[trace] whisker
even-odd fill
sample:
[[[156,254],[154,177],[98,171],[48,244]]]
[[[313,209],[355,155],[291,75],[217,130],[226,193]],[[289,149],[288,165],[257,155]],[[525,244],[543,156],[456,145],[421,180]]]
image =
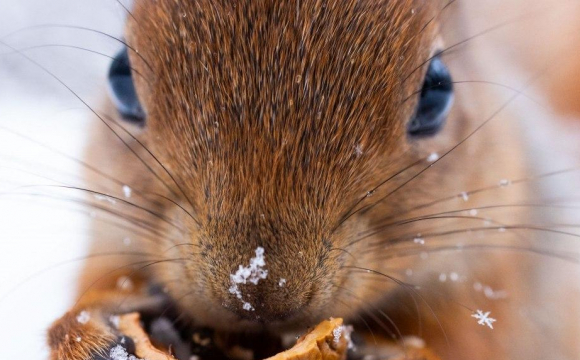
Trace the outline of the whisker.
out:
[[[109,207],[102,206],[96,203],[92,203],[88,201],[78,199],[70,197],[58,197],[45,194],[29,193],[16,193],[12,195],[24,195],[45,198],[58,201],[65,201],[68,203],[75,203],[85,207],[89,207],[104,212],[113,216],[113,217],[122,219],[132,225],[136,226],[140,230],[144,230],[164,240],[172,240],[170,239],[165,239],[165,234],[161,232],[158,226],[148,221],[120,212],[114,210]],[[117,225],[118,228],[121,224],[111,223]],[[134,231],[134,229],[126,228],[129,230]],[[100,221],[105,221],[102,219],[96,219]]]
[[[181,227],[162,214],[137,204],[113,195],[89,189],[78,187],[73,186],[53,185],[27,185],[18,187],[21,189],[30,188],[58,188],[63,189],[74,190],[96,195],[103,196],[119,202],[129,206],[143,211],[163,221],[172,226],[181,232],[186,232],[187,230]]]
[[[4,35],[0,38],[0,42],[13,50],[18,51],[5,43],[4,40],[14,35],[21,33],[25,31],[29,31],[39,29],[56,28],[69,29],[73,29],[85,31],[102,35],[115,41],[125,46],[139,57],[150,70],[152,70],[152,68],[148,61],[141,54],[141,53],[125,41],[105,32],[98,30],[76,25],[56,24],[39,24],[16,30]]]
[[[422,253],[436,253],[469,251],[489,250],[492,251],[509,251],[521,253],[529,253],[534,255],[545,256],[549,258],[560,260],[576,264],[580,264],[580,253],[576,257],[557,253],[535,248],[522,247],[507,245],[457,245],[449,246],[427,247],[398,252],[393,254],[388,254],[380,258],[385,260],[416,256]]]
[[[104,118],[100,115],[83,99],[63,81],[53,73],[39,63],[10,45],[0,40],[0,43],[16,52],[23,57],[42,70],[62,85],[74,96],[88,108],[126,147],[129,151],[133,153],[142,164],[175,196],[178,196],[161,177],[152,169],[150,165],[145,162],[137,153],[111,126]]]
[[[18,49],[21,52],[25,52],[31,50],[41,49],[48,48],[61,48],[74,49],[83,51],[102,56],[112,60],[117,63],[120,60],[113,56],[94,50],[78,46],[62,44],[43,44],[41,45],[30,46]],[[137,75],[150,85],[151,83],[143,74],[136,69],[130,66],[130,70]],[[15,51],[9,51],[11,52],[0,53],[0,56],[10,55],[19,53]]]
[[[392,216],[388,216],[382,219],[387,220],[419,210],[427,208],[453,200],[460,199],[466,196],[470,197],[471,196],[497,189],[503,188],[507,185],[501,182],[493,185],[489,185],[478,189],[457,193],[431,202],[418,205],[405,210]],[[509,186],[526,183],[564,174],[580,171],[580,166],[566,169],[555,171],[533,176],[508,181]]]
[[[366,320],[361,315],[356,312],[355,311],[355,315],[362,321],[365,326],[369,331],[373,339],[374,345],[378,345],[374,332]],[[333,300],[352,310],[353,308],[352,306],[339,299],[335,299]]]
[[[422,237],[427,238],[444,237],[452,235],[460,234],[479,231],[484,232],[488,232],[492,231],[497,232],[511,230],[527,230],[567,236],[575,238],[580,238],[580,234],[557,230],[525,224],[523,225],[509,225],[497,227],[490,226],[488,227],[475,227],[471,228],[429,233],[422,234]],[[391,245],[413,239],[415,236],[404,236],[401,237],[383,240],[371,245],[387,244]]]
[[[40,270],[30,275],[17,284],[1,296],[0,297],[0,303],[2,302],[12,294],[19,289],[24,285],[35,279],[49,271],[56,269],[63,266],[68,265],[73,263],[101,257],[122,256],[153,256],[155,255],[143,252],[107,252],[105,253],[95,253],[71,259],[67,260],[51,265]]]
[[[183,258],[176,258],[174,259],[166,259],[155,261],[140,267],[131,272],[127,277],[130,278],[137,273],[142,271],[149,267],[161,264],[169,263],[173,263],[181,261],[186,261],[189,259]],[[120,301],[116,307],[117,309],[121,308],[124,303],[129,297],[131,295],[127,295],[122,301]]]
[[[385,278],[389,280],[394,282],[399,285],[408,292],[410,291],[419,296],[422,301],[428,308],[430,312],[436,321],[446,341],[448,352],[451,349],[449,340],[446,332],[442,324],[439,319],[434,310],[424,297],[419,293],[413,285],[404,282],[394,277],[379,271],[367,268],[355,266],[346,266],[343,268],[350,268],[359,270],[364,271],[368,273],[372,273]]]
[[[502,104],[494,113],[481,123],[465,137],[456,144],[446,151],[439,157],[410,178],[373,204],[370,204],[353,212],[350,216],[352,216],[360,212],[365,212],[371,209],[394,194],[441,161],[471,138],[498,115],[502,112],[514,101],[518,98],[522,91],[519,91]],[[526,89],[541,76],[544,75],[547,68],[543,68],[531,77],[526,83],[522,89]]]
[[[171,179],[188,202],[192,208],[194,208],[193,203],[171,173],[167,168],[145,145],[123,126],[117,121],[113,119],[106,115],[104,117],[113,122],[135,141],[146,151],[165,172]],[[165,199],[171,201],[180,208],[187,213],[192,220],[201,226],[199,221],[189,212],[175,202],[165,197]]]

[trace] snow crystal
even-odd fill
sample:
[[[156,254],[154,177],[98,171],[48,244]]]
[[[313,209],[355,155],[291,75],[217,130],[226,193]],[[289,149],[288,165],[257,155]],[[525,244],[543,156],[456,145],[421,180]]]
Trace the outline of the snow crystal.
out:
[[[471,209],[469,212],[470,215],[473,216],[477,216],[478,212],[478,210],[476,209]]]
[[[469,194],[466,192],[461,192],[460,195],[462,197],[463,201],[467,202],[469,199]]]
[[[492,287],[485,285],[481,284],[480,282],[476,282],[473,286],[476,292],[481,292],[483,291],[483,293],[488,299],[495,300],[503,299],[507,298],[508,294],[505,290],[501,290],[495,291]]]
[[[280,278],[279,282],[278,283],[279,287],[284,287],[287,281],[285,278]]]
[[[510,185],[511,183],[511,181],[506,179],[503,179],[499,181],[499,186],[501,187],[505,187]]]
[[[129,186],[125,185],[124,184],[122,188],[123,192],[123,193],[126,198],[130,198],[132,194],[132,190]]]
[[[442,282],[446,282],[447,278],[447,275],[445,273],[441,273],[439,276],[439,281]]]
[[[352,336],[351,336],[354,329],[352,325],[345,325],[347,326],[343,326],[343,330],[344,336],[347,342],[347,348],[354,351],[356,350],[356,346],[355,346],[353,341],[352,340]]]
[[[439,154],[434,152],[429,155],[426,160],[431,163],[435,162],[436,161],[440,159]]]
[[[404,345],[407,346],[414,348],[419,349],[425,348],[426,344],[424,340],[416,336],[410,335],[412,336],[404,336],[402,340]]]
[[[97,200],[106,201],[112,204],[116,204],[116,200],[108,196],[99,194],[95,194],[94,196]]]
[[[77,341],[75,342],[81,342],[82,340],[83,339],[79,336],[78,337],[77,336],[75,340]]]
[[[122,276],[117,279],[117,283],[116,284],[117,288],[126,291],[131,291],[134,287],[132,280],[128,277],[126,276]]]
[[[410,277],[411,276],[413,275],[413,270],[409,268],[407,270],[406,268],[405,274]]]
[[[115,315],[113,315],[109,317],[109,320],[115,328],[118,328],[120,323],[120,317]]]
[[[483,311],[481,310],[476,310],[476,312],[470,316],[478,320],[478,324],[483,326],[487,326],[492,329],[493,329],[493,327],[492,323],[496,322],[496,319],[489,317],[490,313],[490,311],[483,313]]]
[[[492,287],[486,286],[483,290],[485,296],[490,299],[494,300],[503,299],[507,297],[507,291],[503,290],[496,291],[491,288]]]
[[[355,154],[358,158],[359,157],[363,155],[363,151],[362,146],[361,144],[357,144],[355,147]]]
[[[355,351],[355,347],[353,341],[352,343],[351,335],[353,331],[353,327],[349,325],[348,326],[344,325],[340,325],[333,330],[333,343],[335,347],[338,346],[341,338],[342,336],[347,342],[347,348]]]
[[[459,277],[458,273],[454,272],[451,272],[449,275],[450,280],[454,282],[458,281],[459,279]]]
[[[425,240],[421,238],[416,238],[412,241],[414,241],[414,243],[423,245],[425,244]]]
[[[128,352],[127,352],[125,348],[120,345],[116,345],[115,347],[111,348],[109,355],[109,357],[113,360],[128,360],[129,358]]]
[[[230,274],[231,285],[229,289],[229,292],[237,297],[243,304],[243,309],[249,311],[255,310],[251,304],[243,300],[242,294],[239,288],[238,284],[246,284],[249,282],[255,285],[257,285],[260,280],[267,278],[268,272],[267,270],[263,269],[266,265],[264,257],[264,248],[258,247],[255,251],[256,256],[250,259],[249,266],[242,266],[241,264],[235,274]]]
[[[84,324],[88,323],[90,319],[90,313],[84,310],[77,315],[76,319],[79,323]]]
[[[340,339],[342,335],[343,330],[343,326],[342,325],[337,327],[333,330],[334,344],[336,346],[338,346]]]

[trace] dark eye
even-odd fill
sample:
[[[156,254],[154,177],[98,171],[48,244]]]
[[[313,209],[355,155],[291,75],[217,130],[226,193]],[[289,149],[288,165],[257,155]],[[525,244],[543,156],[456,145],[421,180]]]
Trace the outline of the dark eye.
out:
[[[127,49],[123,48],[115,57],[109,70],[108,77],[110,91],[112,100],[122,117],[130,122],[142,124],[145,119],[145,114],[141,105],[138,99],[133,80],[132,70],[129,60]]]
[[[448,69],[439,57],[434,57],[431,62],[428,69],[420,95],[419,103],[415,114],[408,127],[408,133],[412,136],[417,137],[434,135],[442,128],[453,103],[453,88],[452,79]]]

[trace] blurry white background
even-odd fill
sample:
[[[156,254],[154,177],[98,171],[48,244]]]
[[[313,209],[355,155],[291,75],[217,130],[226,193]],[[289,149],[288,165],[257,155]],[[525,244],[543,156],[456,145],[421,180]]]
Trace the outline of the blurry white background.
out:
[[[90,104],[97,105],[106,87],[105,78],[110,59],[103,55],[54,45],[78,46],[112,56],[121,46],[112,39],[86,31],[38,25],[60,24],[81,26],[120,36],[126,12],[115,0],[0,0],[0,359],[41,359],[46,357],[45,331],[49,323],[65,311],[73,299],[75,275],[82,262],[70,261],[84,254],[87,247],[86,228],[90,217],[86,209],[78,208],[73,209],[64,202],[51,200],[41,195],[44,189],[25,185],[55,184],[54,180],[79,185],[80,168],[78,164],[41,145],[77,158],[82,158],[90,114],[79,100],[61,84],[41,69],[3,44],[9,44],[44,66]],[[576,122],[554,121],[554,114],[534,108],[525,99],[514,104],[524,117],[529,158],[536,173],[567,168],[578,164],[580,129]],[[552,178],[538,184],[547,197],[577,196],[578,175]],[[517,14],[517,8],[501,18],[492,18],[483,13],[475,13],[470,24],[474,33]],[[526,94],[536,99],[542,96],[530,90]],[[20,134],[35,140],[29,141]]]
[[[60,155],[56,151],[82,159],[89,114],[80,101],[48,74],[6,46],[0,46],[0,359],[46,359],[45,333],[49,324],[66,310],[73,300],[76,274],[82,262],[72,260],[84,255],[87,245],[86,227],[89,217],[86,210],[79,207],[72,208],[63,202],[32,194],[47,193],[42,188],[21,186],[56,184],[55,180],[71,184],[82,184],[78,177],[81,169],[77,163]],[[106,86],[105,78],[110,58],[86,51],[52,45],[78,46],[112,56],[120,49],[119,43],[103,36],[80,30],[33,26],[51,24],[76,25],[103,31],[119,37],[126,12],[113,0],[0,0],[0,41],[19,49],[31,48],[23,52],[40,63],[90,103],[98,104],[98,95]],[[30,141],[18,135],[23,135],[37,142]],[[54,150],[47,150],[41,143]]]

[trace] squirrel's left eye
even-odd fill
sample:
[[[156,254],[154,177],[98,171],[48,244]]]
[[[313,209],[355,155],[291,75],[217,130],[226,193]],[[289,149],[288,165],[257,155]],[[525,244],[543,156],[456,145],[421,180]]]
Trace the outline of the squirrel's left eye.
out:
[[[140,124],[144,123],[145,118],[145,114],[137,96],[133,80],[133,76],[128,54],[127,48],[123,48],[115,57],[109,69],[108,78],[110,93],[112,100],[122,117],[126,120],[131,122]]]
[[[423,84],[418,105],[415,114],[408,127],[408,134],[414,137],[427,136],[436,134],[443,126],[451,108],[453,101],[453,85],[451,76],[448,69],[442,61],[440,57],[437,56],[432,59]]]

